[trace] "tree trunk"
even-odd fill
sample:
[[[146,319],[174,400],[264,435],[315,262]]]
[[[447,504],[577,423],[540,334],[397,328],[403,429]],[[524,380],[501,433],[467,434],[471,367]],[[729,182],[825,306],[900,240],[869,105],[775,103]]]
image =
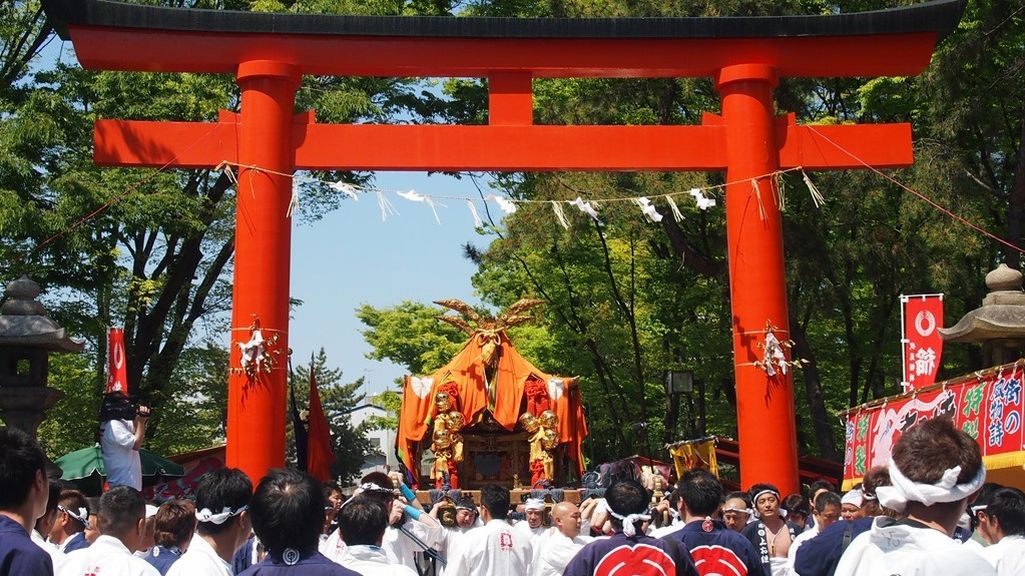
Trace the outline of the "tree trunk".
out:
[[[837,450],[834,435],[833,417],[826,407],[822,392],[821,378],[814,353],[807,340],[807,336],[804,326],[791,320],[791,336],[795,342],[793,350],[795,359],[799,358],[808,361],[803,367],[802,374],[809,405],[809,409],[818,451],[823,458],[839,462],[840,456]]]

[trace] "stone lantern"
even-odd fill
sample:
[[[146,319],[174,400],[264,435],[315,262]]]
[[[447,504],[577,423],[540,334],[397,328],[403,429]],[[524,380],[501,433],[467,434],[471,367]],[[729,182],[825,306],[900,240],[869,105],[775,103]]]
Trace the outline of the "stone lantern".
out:
[[[985,280],[990,292],[983,300],[982,306],[965,314],[954,327],[938,329],[944,341],[955,343],[982,343],[984,366],[994,366],[1012,362],[1022,357],[1025,350],[1025,293],[1022,289],[1022,273],[1001,263],[998,267],[987,274]]]
[[[49,354],[55,352],[81,352],[84,342],[71,339],[60,326],[46,315],[46,311],[38,299],[40,286],[25,276],[6,285],[7,299],[0,308],[0,416],[7,426],[21,429],[35,438],[46,411],[64,396],[62,391],[47,386]]]

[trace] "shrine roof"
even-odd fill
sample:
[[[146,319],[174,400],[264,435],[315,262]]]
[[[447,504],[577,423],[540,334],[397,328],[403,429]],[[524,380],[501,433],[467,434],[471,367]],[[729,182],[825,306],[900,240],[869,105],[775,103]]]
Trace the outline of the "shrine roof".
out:
[[[872,11],[840,14],[744,17],[645,18],[503,18],[457,17],[366,16],[266,13],[161,7],[104,0],[43,0],[42,4],[54,27],[68,40],[68,26],[88,26],[170,31],[348,36],[371,36],[524,39],[528,38],[603,39],[705,39],[852,36],[934,32],[940,40],[955,29],[964,7],[964,0],[937,0],[916,5]]]

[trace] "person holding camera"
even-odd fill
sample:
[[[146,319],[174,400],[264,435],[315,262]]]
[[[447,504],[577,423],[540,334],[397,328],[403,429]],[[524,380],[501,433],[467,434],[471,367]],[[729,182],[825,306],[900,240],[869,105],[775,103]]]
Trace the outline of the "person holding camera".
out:
[[[100,418],[100,442],[103,462],[107,476],[107,481],[110,488],[122,485],[131,487],[141,491],[142,484],[141,460],[139,451],[144,441],[147,421],[150,413],[148,408],[144,406],[135,407],[122,392],[113,392],[105,396],[101,407]]]

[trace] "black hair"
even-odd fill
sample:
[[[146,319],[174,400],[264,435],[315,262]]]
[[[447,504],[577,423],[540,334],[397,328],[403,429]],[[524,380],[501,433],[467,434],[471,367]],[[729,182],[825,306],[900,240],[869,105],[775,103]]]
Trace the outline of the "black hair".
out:
[[[246,474],[239,469],[231,468],[222,468],[206,473],[200,480],[195,492],[195,505],[198,512],[207,509],[214,514],[221,513],[225,507],[236,511],[240,508],[249,504],[253,493],[252,483]],[[216,524],[212,522],[198,522],[197,532],[202,535],[215,535],[226,531],[239,517],[235,516],[220,524]]]
[[[648,502],[648,491],[635,479],[622,479],[616,481],[606,490],[605,497],[607,504],[612,511],[619,515],[640,514],[647,510]],[[614,527],[621,528],[623,525],[621,520],[612,516],[611,520]]]
[[[60,499],[62,490],[60,482],[57,480],[50,480],[48,488],[48,499],[45,514],[50,514],[56,511],[60,502]]]
[[[46,458],[36,441],[24,431],[9,427],[0,428],[0,511],[17,508],[24,504],[35,481],[37,472],[45,472]]]
[[[345,504],[338,514],[339,529],[343,540],[347,546],[362,545],[379,545],[388,526],[389,512],[381,502],[370,498],[366,498],[361,495],[354,498]]]
[[[290,548],[302,552],[316,550],[324,519],[325,500],[321,486],[312,476],[299,471],[287,469],[276,469],[270,471],[259,483],[252,498],[249,509],[254,531],[260,540],[275,558],[280,559],[285,550]]]
[[[798,514],[806,517],[811,514],[809,502],[803,495],[795,493],[785,497],[781,503],[781,507],[786,510],[790,514]]]
[[[79,509],[85,508],[88,512],[89,506],[87,500],[81,492],[75,489],[65,489],[61,491],[58,501],[59,505],[79,516]],[[76,520],[71,526],[76,533],[85,530],[85,524]]]
[[[129,486],[121,485],[111,489],[100,498],[99,515],[99,529],[102,534],[112,536],[120,539],[134,529],[139,520],[145,518],[145,501],[141,492]]]
[[[689,512],[696,516],[711,516],[720,505],[722,496],[722,485],[716,477],[706,470],[694,469],[685,473],[680,480],[678,490]]]
[[[1005,536],[1025,536],[1025,494],[1019,489],[1011,487],[1005,487],[997,490],[993,493],[984,512],[987,516],[997,518],[1000,528]]]
[[[999,484],[991,482],[986,482],[979,491],[969,510],[980,507],[988,506],[993,494],[1003,486]],[[970,518],[971,522],[970,526],[973,531],[977,529],[979,522],[977,514],[970,514]]]
[[[390,510],[391,503],[395,498],[394,492],[390,490],[393,484],[391,479],[384,472],[372,472],[363,477],[361,481],[361,485],[371,483],[389,491],[364,491],[360,495],[376,500]]]
[[[809,496],[814,496],[815,492],[821,489],[825,489],[831,492],[836,492],[836,487],[833,482],[824,479],[820,479],[810,483],[808,491]]]
[[[841,506],[841,497],[837,494],[831,491],[823,491],[815,499],[815,507],[818,513],[823,513],[825,507],[830,506],[835,506],[839,509]]]
[[[767,483],[757,483],[752,485],[748,491],[749,497],[753,505],[757,505],[755,496],[761,492],[766,491],[773,491],[782,505],[782,497],[779,490],[775,485]]]
[[[341,487],[335,482],[331,481],[323,484],[322,487],[322,492],[325,499],[327,499],[332,493],[337,492],[341,494],[342,492]]]
[[[507,518],[509,511],[509,491],[503,487],[493,484],[487,484],[481,490],[481,503],[488,511],[492,519],[496,519],[503,520]]]

